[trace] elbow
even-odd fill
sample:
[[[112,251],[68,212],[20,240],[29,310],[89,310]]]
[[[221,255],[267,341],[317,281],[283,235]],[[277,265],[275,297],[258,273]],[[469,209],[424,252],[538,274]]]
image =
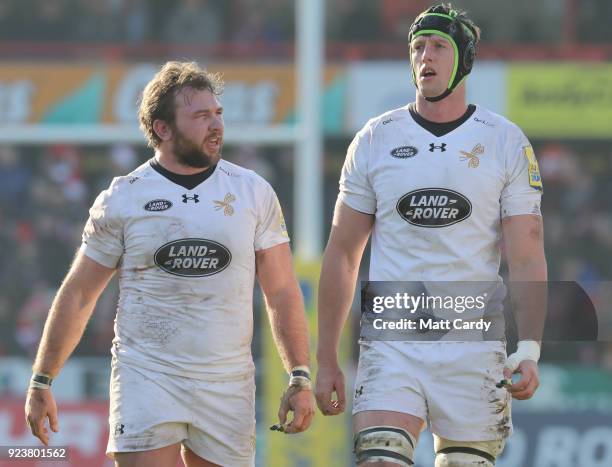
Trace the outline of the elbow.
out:
[[[359,269],[361,257],[350,249],[342,248],[336,244],[330,243],[326,248],[323,257],[323,269],[327,270],[330,266],[333,268],[340,268],[351,273]]]
[[[281,310],[291,308],[297,303],[303,303],[302,293],[296,280],[296,282],[278,289],[273,292],[266,295],[266,302],[269,309],[274,310]]]

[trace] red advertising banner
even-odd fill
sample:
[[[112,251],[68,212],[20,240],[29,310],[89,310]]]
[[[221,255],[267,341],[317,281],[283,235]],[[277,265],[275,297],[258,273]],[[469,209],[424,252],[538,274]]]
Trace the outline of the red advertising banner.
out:
[[[25,420],[24,409],[24,400],[0,400],[0,467],[48,467],[52,466],[71,467],[83,466],[94,467],[106,467],[114,465],[112,461],[106,457],[105,450],[108,438],[108,402],[102,402],[62,403],[58,404],[60,431],[51,435],[51,447],[60,446],[68,448],[68,460],[37,459],[19,460],[8,457],[8,450],[24,446],[31,448],[44,448],[41,442],[31,434]]]

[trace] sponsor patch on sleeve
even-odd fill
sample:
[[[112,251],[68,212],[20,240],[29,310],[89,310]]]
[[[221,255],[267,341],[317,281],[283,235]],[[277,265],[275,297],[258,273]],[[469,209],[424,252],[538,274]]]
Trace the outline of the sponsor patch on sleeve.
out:
[[[277,206],[277,209],[279,213],[279,227],[282,235],[288,238],[289,238],[287,227],[279,200],[277,198],[276,202]]]
[[[285,220],[283,215],[281,211],[279,221],[280,228],[282,235],[288,238],[289,237],[287,229]]]
[[[532,146],[525,146],[523,149],[525,157],[527,158],[529,166],[528,165],[529,182],[530,186],[541,191],[543,188],[541,177],[537,160],[534,152]]]

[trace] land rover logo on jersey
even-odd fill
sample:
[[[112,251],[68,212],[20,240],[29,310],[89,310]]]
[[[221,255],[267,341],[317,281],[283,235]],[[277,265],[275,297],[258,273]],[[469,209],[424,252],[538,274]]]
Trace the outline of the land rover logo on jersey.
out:
[[[413,225],[430,228],[435,228],[449,226],[459,222],[469,217],[472,210],[472,206],[470,201],[466,197],[455,191],[441,188],[432,188],[428,189],[421,189],[410,192],[402,196],[399,200],[396,207],[399,214],[404,220]]]
[[[158,199],[150,201],[144,205],[144,209],[151,212],[164,211],[172,207],[172,203],[168,200],[161,199]]]
[[[231,253],[226,247],[217,242],[205,239],[191,238],[177,240],[167,243],[159,248],[155,253],[154,258],[155,263],[163,270],[171,274],[186,277],[202,277],[216,274],[224,270],[231,263]]]
[[[402,146],[404,147],[399,147],[394,149],[390,152],[391,156],[401,159],[410,158],[416,156],[418,152],[418,149],[412,146]]]

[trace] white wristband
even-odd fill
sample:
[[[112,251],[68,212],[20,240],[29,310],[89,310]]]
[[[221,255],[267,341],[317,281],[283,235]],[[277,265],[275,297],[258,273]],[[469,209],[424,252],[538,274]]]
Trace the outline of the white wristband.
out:
[[[52,387],[48,384],[46,384],[35,381],[30,381],[29,387],[35,389],[49,390]]]
[[[536,341],[530,340],[524,340],[518,342],[517,350],[507,358],[505,366],[513,372],[517,369],[520,363],[525,360],[531,360],[537,363],[540,357],[540,345]]]

